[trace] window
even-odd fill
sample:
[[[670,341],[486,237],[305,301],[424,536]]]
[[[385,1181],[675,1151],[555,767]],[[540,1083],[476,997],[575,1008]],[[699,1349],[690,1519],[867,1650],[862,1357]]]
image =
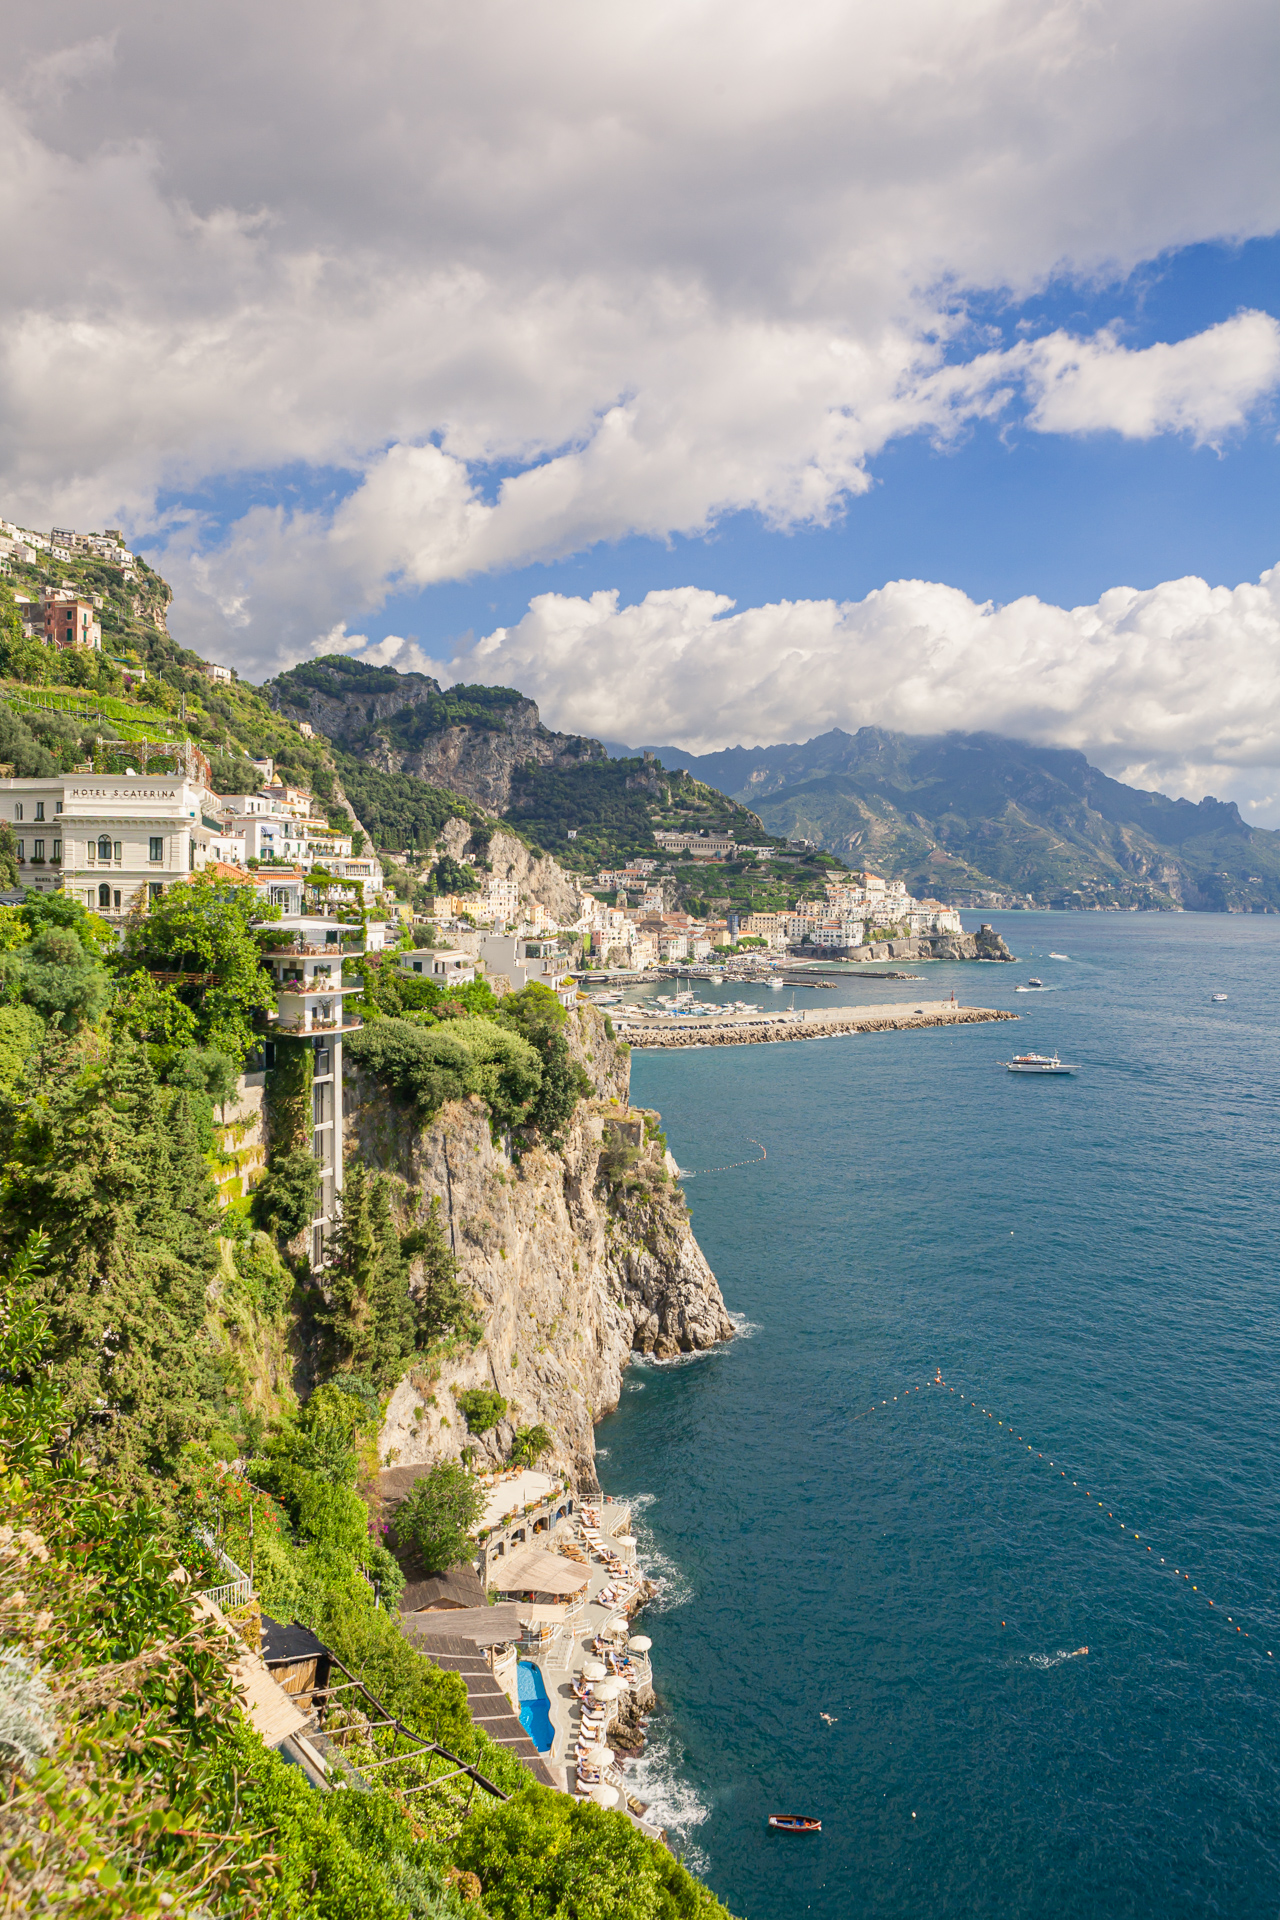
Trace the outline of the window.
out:
[[[85,890],[85,902],[86,908],[92,910],[95,902],[95,896],[94,889],[91,887]]]
[[[24,819],[24,813],[23,804],[20,802],[15,805],[15,810],[14,815],[15,821],[20,822]]]
[[[119,911],[121,907],[121,891],[117,888],[114,892],[114,906],[116,911]]]
[[[58,800],[55,804],[55,815],[61,815],[63,812],[63,802]]]
[[[18,839],[16,847],[16,857],[19,862],[25,861],[25,844],[23,839]]]
[[[33,852],[32,856],[33,860],[42,862],[45,857],[45,843],[43,839],[36,839],[33,843]]]
[[[157,882],[151,882],[148,887],[149,897],[151,901],[155,901],[161,897],[164,890],[163,883]]]
[[[52,859],[56,862],[61,862],[62,858],[62,843],[61,839],[54,839],[52,846]]]
[[[111,857],[112,845],[111,840],[106,836],[101,836],[97,843],[97,849],[98,857],[104,861],[109,861]]]
[[[111,889],[107,884],[101,884],[98,889],[98,907],[103,910],[109,910],[111,902]]]
[[[122,861],[122,842],[117,840],[114,844],[114,859],[118,863]]]
[[[35,820],[38,822],[43,822],[45,818],[45,804],[43,800],[35,802]]]
[[[162,836],[150,836],[150,852],[149,857],[151,862],[156,863],[162,862],[164,857],[164,842]]]

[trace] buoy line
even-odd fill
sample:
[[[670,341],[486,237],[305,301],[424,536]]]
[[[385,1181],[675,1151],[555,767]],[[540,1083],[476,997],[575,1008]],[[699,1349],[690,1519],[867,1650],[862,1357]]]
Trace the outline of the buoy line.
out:
[[[934,1376],[920,1383],[908,1384],[897,1394],[888,1396],[850,1418],[849,1424],[855,1424],[900,1403],[905,1404],[912,1396],[932,1388],[957,1398],[961,1406],[973,1410],[993,1423],[995,1431],[1005,1431],[1039,1461],[1045,1461],[1065,1483],[1068,1471],[1056,1468],[1056,1460],[1037,1449],[1020,1434],[1015,1434],[1013,1422],[1005,1420],[975,1400],[967,1398],[963,1390],[948,1386],[937,1368]],[[1234,1626],[1236,1632],[1244,1638],[1253,1637],[1233,1617],[1206,1595],[1200,1595],[1199,1583],[1191,1580],[1190,1573],[1175,1565],[1172,1570],[1219,1618]],[[1155,1563],[1165,1567],[1170,1564],[1165,1557],[1157,1556],[1150,1542],[1144,1542],[1143,1536],[1120,1519],[1118,1523],[1123,1536],[1143,1546]],[[1079,1481],[1071,1480],[1071,1488],[1083,1491],[1084,1497],[1110,1520],[1117,1519],[1113,1509],[1107,1509],[1097,1486],[1081,1488]],[[1266,1658],[1273,1659],[1273,1650],[1267,1649]]]
[[[758,1155],[750,1159],[717,1167],[699,1169],[681,1170],[681,1177],[691,1177],[732,1170],[746,1166],[755,1166],[767,1159],[767,1152],[762,1143],[752,1137],[746,1136],[750,1143],[758,1146],[760,1150]]]

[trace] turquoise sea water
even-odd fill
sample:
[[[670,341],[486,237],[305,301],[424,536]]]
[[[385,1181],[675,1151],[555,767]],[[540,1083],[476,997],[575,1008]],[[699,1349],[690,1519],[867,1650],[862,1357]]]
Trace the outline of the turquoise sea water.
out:
[[[633,1097],[660,1110],[681,1166],[711,1168],[768,1148],[763,1164],[687,1181],[695,1229],[745,1332],[710,1357],[631,1369],[619,1409],[598,1430],[604,1488],[633,1497],[663,1595],[646,1619],[662,1706],[641,1775],[677,1841],[736,1913],[758,1920],[813,1916],[1274,1916],[1280,1908],[1280,1488],[1277,1107],[1280,1097],[1280,920],[1063,914],[996,917],[1022,966],[922,966],[927,984],[842,989],[840,999],[938,997],[1016,1008],[1023,1024],[634,1057]],[[1055,1048],[1084,1067],[1074,1080],[1026,1081],[1000,1069],[1011,1050]],[[820,1814],[819,1840],[770,1838],[772,1811]],[[1058,986],[1052,995],[1014,995],[1031,971]]]

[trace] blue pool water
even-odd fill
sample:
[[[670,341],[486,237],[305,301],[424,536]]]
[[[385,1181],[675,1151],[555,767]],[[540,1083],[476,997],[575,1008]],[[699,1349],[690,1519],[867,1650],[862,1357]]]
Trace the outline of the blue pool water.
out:
[[[881,1916],[1273,1920],[1280,1905],[1280,1189],[1280,920],[1216,916],[996,915],[1022,966],[920,966],[925,983],[848,988],[796,1004],[945,995],[1017,1010],[1022,1024],[633,1057],[633,1097],[658,1108],[681,1166],[717,1168],[767,1146],[766,1162],[686,1182],[694,1225],[744,1335],[708,1357],[630,1369],[619,1409],[598,1430],[604,1487],[631,1496],[663,1596],[645,1619],[662,1705],[636,1785],[733,1912],[757,1920]],[[1011,1050],[1054,1050],[1084,1066],[1077,1079],[1026,1081],[1001,1070]],[[819,1840],[769,1839],[771,1811],[821,1815]],[[1032,971],[1057,991],[1014,995]],[[940,1369],[948,1389],[915,1389]]]
[[[554,1740],[554,1730],[550,1716],[549,1701],[540,1669],[533,1662],[521,1660],[518,1664],[518,1693],[520,1721],[539,1752],[549,1752]]]

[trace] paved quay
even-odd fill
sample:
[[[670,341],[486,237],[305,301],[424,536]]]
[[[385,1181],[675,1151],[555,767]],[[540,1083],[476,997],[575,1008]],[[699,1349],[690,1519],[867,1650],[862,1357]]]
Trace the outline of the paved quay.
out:
[[[889,1011],[883,1005],[721,1015],[704,1017],[681,1015],[673,1019],[635,1017],[629,1009],[612,1011],[617,1036],[634,1048],[682,1048],[817,1040],[850,1033],[872,1033],[1012,1020],[1020,1016],[1008,1011],[958,1006],[949,1001],[921,1001],[914,1006]]]

